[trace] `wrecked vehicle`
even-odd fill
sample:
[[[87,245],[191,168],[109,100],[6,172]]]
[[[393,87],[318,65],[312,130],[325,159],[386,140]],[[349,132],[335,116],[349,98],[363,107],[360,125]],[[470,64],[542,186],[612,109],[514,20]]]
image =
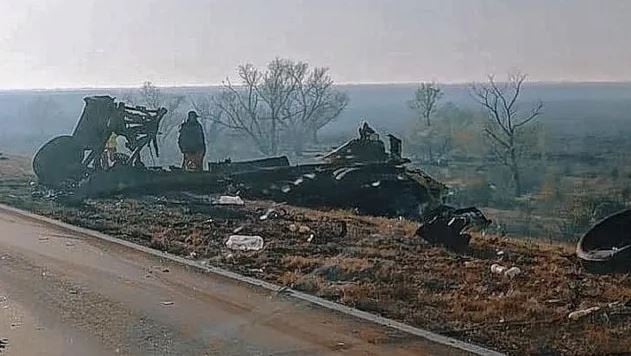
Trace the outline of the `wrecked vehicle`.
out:
[[[167,112],[165,108],[151,110],[141,106],[130,107],[121,102],[115,103],[113,98],[109,96],[93,96],[84,98],[85,106],[77,124],[71,136],[58,136],[49,141],[38,150],[33,159],[33,170],[42,184],[53,186],[58,186],[70,180],[77,180],[91,172],[105,169],[99,160],[103,154],[107,141],[113,134],[125,137],[127,149],[131,152],[128,156],[119,152],[115,158],[115,164],[131,166],[143,166],[140,156],[142,149],[148,146],[154,150],[156,156],[160,155],[157,140],[158,130],[162,119]]]
[[[470,232],[477,230],[481,230],[487,227],[491,224],[491,220],[487,219],[479,209],[474,207],[459,209],[447,206],[441,206],[424,215],[421,224],[417,230],[416,235],[420,236],[430,243],[442,245],[455,251],[463,251],[468,247],[471,237]]]
[[[627,209],[612,215],[595,224],[586,234],[582,236],[577,245],[576,253],[586,270],[596,273],[607,273],[616,272],[627,273],[631,271],[631,209]]]
[[[400,216],[424,222],[417,234],[430,242],[461,248],[467,245],[470,237],[465,231],[471,226],[484,227],[490,223],[478,209],[471,208],[461,210],[443,206],[447,187],[420,170],[406,167],[409,160],[401,157],[401,140],[389,134],[389,152],[377,133],[365,122],[359,131],[359,137],[352,139],[326,155],[318,163],[291,165],[285,156],[240,162],[210,162],[206,171],[190,172],[175,167],[163,168],[146,168],[138,160],[140,150],[152,143],[154,150],[158,152],[156,141],[160,120],[167,110],[150,110],[140,107],[131,108],[121,103],[115,104],[112,97],[91,97],[85,99],[86,106],[73,135],[56,138],[42,147],[32,163],[41,183],[51,185],[73,178],[77,183],[72,192],[73,198],[79,200],[116,194],[154,194],[169,191],[186,191],[204,194],[231,192],[249,198],[266,199],[303,206],[354,209],[361,213],[394,217]],[[102,152],[106,139],[112,133],[126,137],[132,155],[122,163],[105,170],[94,162],[94,157]],[[56,156],[69,153],[61,162]]]
[[[59,186],[68,181],[77,180],[95,171],[104,169],[99,160],[105,149],[107,140],[112,134],[125,137],[127,147],[131,153],[127,155],[120,153],[116,155],[116,164],[131,166],[143,166],[139,156],[143,148],[149,146],[159,157],[159,149],[157,143],[157,137],[161,121],[167,111],[165,108],[151,110],[141,106],[130,107],[121,102],[115,103],[114,97],[106,96],[94,96],[84,98],[85,107],[71,137],[66,135],[55,137],[40,148],[33,159],[33,169],[41,183],[50,186]]]

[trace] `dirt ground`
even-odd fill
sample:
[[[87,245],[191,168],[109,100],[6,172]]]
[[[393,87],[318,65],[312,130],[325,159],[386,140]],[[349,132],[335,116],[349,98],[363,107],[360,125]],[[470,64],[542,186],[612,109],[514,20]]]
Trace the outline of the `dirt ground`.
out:
[[[90,200],[76,206],[63,206],[46,193],[33,195],[32,177],[26,160],[15,157],[0,161],[0,202],[27,209],[74,224],[97,230],[128,240],[307,292],[347,305],[512,354],[587,354],[626,353],[631,351],[631,280],[628,275],[595,275],[584,272],[574,254],[574,245],[476,234],[467,253],[459,254],[431,246],[414,236],[416,224],[408,220],[360,216],[347,211],[317,211],[264,201],[246,201],[244,206],[216,206],[209,203],[210,197],[190,195],[186,193]],[[231,251],[225,245],[227,238],[236,232],[242,235],[260,235],[265,241],[263,250],[247,252]],[[491,272],[491,265],[496,263],[508,267],[519,267],[521,273],[513,278]],[[568,319],[569,312],[597,306],[600,310],[577,320]]]

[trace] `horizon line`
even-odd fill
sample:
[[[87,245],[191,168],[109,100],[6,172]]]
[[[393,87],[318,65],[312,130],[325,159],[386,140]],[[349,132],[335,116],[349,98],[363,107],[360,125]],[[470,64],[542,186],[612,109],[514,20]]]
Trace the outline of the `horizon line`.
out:
[[[106,90],[135,89],[141,88],[142,84],[138,85],[109,85],[53,87],[12,88],[0,88],[0,92],[17,91],[65,91]],[[436,84],[449,86],[456,85],[466,85],[474,83],[479,83],[479,81],[448,81],[444,82],[436,81],[379,81],[373,82],[369,81],[351,82],[339,82],[334,84],[339,86],[384,85],[410,85],[419,84],[425,82],[431,82]],[[550,84],[554,85],[563,84],[631,84],[631,80],[539,80],[535,81],[528,81],[527,84]],[[168,89],[201,88],[212,87],[218,87],[222,85],[221,83],[205,84],[186,84],[164,85],[155,85],[157,88]]]

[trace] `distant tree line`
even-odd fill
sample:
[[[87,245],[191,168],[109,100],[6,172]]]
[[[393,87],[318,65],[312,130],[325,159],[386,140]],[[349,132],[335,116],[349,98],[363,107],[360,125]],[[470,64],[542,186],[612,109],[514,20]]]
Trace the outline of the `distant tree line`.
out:
[[[470,86],[471,97],[479,104],[486,118],[484,123],[478,126],[486,138],[484,142],[497,162],[510,170],[514,195],[519,197],[523,192],[523,188],[521,172],[523,168],[522,161],[531,156],[534,146],[531,133],[535,123],[541,116],[543,105],[540,101],[529,109],[523,109],[519,104],[524,82],[528,76],[521,73],[511,73],[505,82],[499,83],[495,81],[494,76],[489,76],[486,83],[475,83]],[[428,160],[432,163],[444,156],[447,151],[453,147],[453,135],[448,131],[454,129],[435,118],[443,93],[439,85],[426,82],[420,84],[409,101],[408,106],[415,113],[420,127],[417,131],[417,139],[423,141],[421,145],[425,147]]]

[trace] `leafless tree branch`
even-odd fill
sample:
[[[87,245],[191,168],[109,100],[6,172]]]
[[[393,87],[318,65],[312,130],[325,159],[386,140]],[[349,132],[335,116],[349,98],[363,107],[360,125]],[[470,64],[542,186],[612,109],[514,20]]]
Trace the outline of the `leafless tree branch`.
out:
[[[490,123],[484,130],[485,134],[490,138],[489,144],[495,156],[501,159],[502,163],[511,169],[515,190],[515,194],[520,195],[522,190],[520,176],[520,156],[528,149],[527,144],[517,139],[524,127],[539,118],[542,112],[543,102],[538,102],[536,106],[527,114],[520,113],[517,106],[527,75],[517,72],[509,74],[507,82],[498,84],[491,74],[486,84],[472,84],[470,92],[472,97],[487,113]]]

